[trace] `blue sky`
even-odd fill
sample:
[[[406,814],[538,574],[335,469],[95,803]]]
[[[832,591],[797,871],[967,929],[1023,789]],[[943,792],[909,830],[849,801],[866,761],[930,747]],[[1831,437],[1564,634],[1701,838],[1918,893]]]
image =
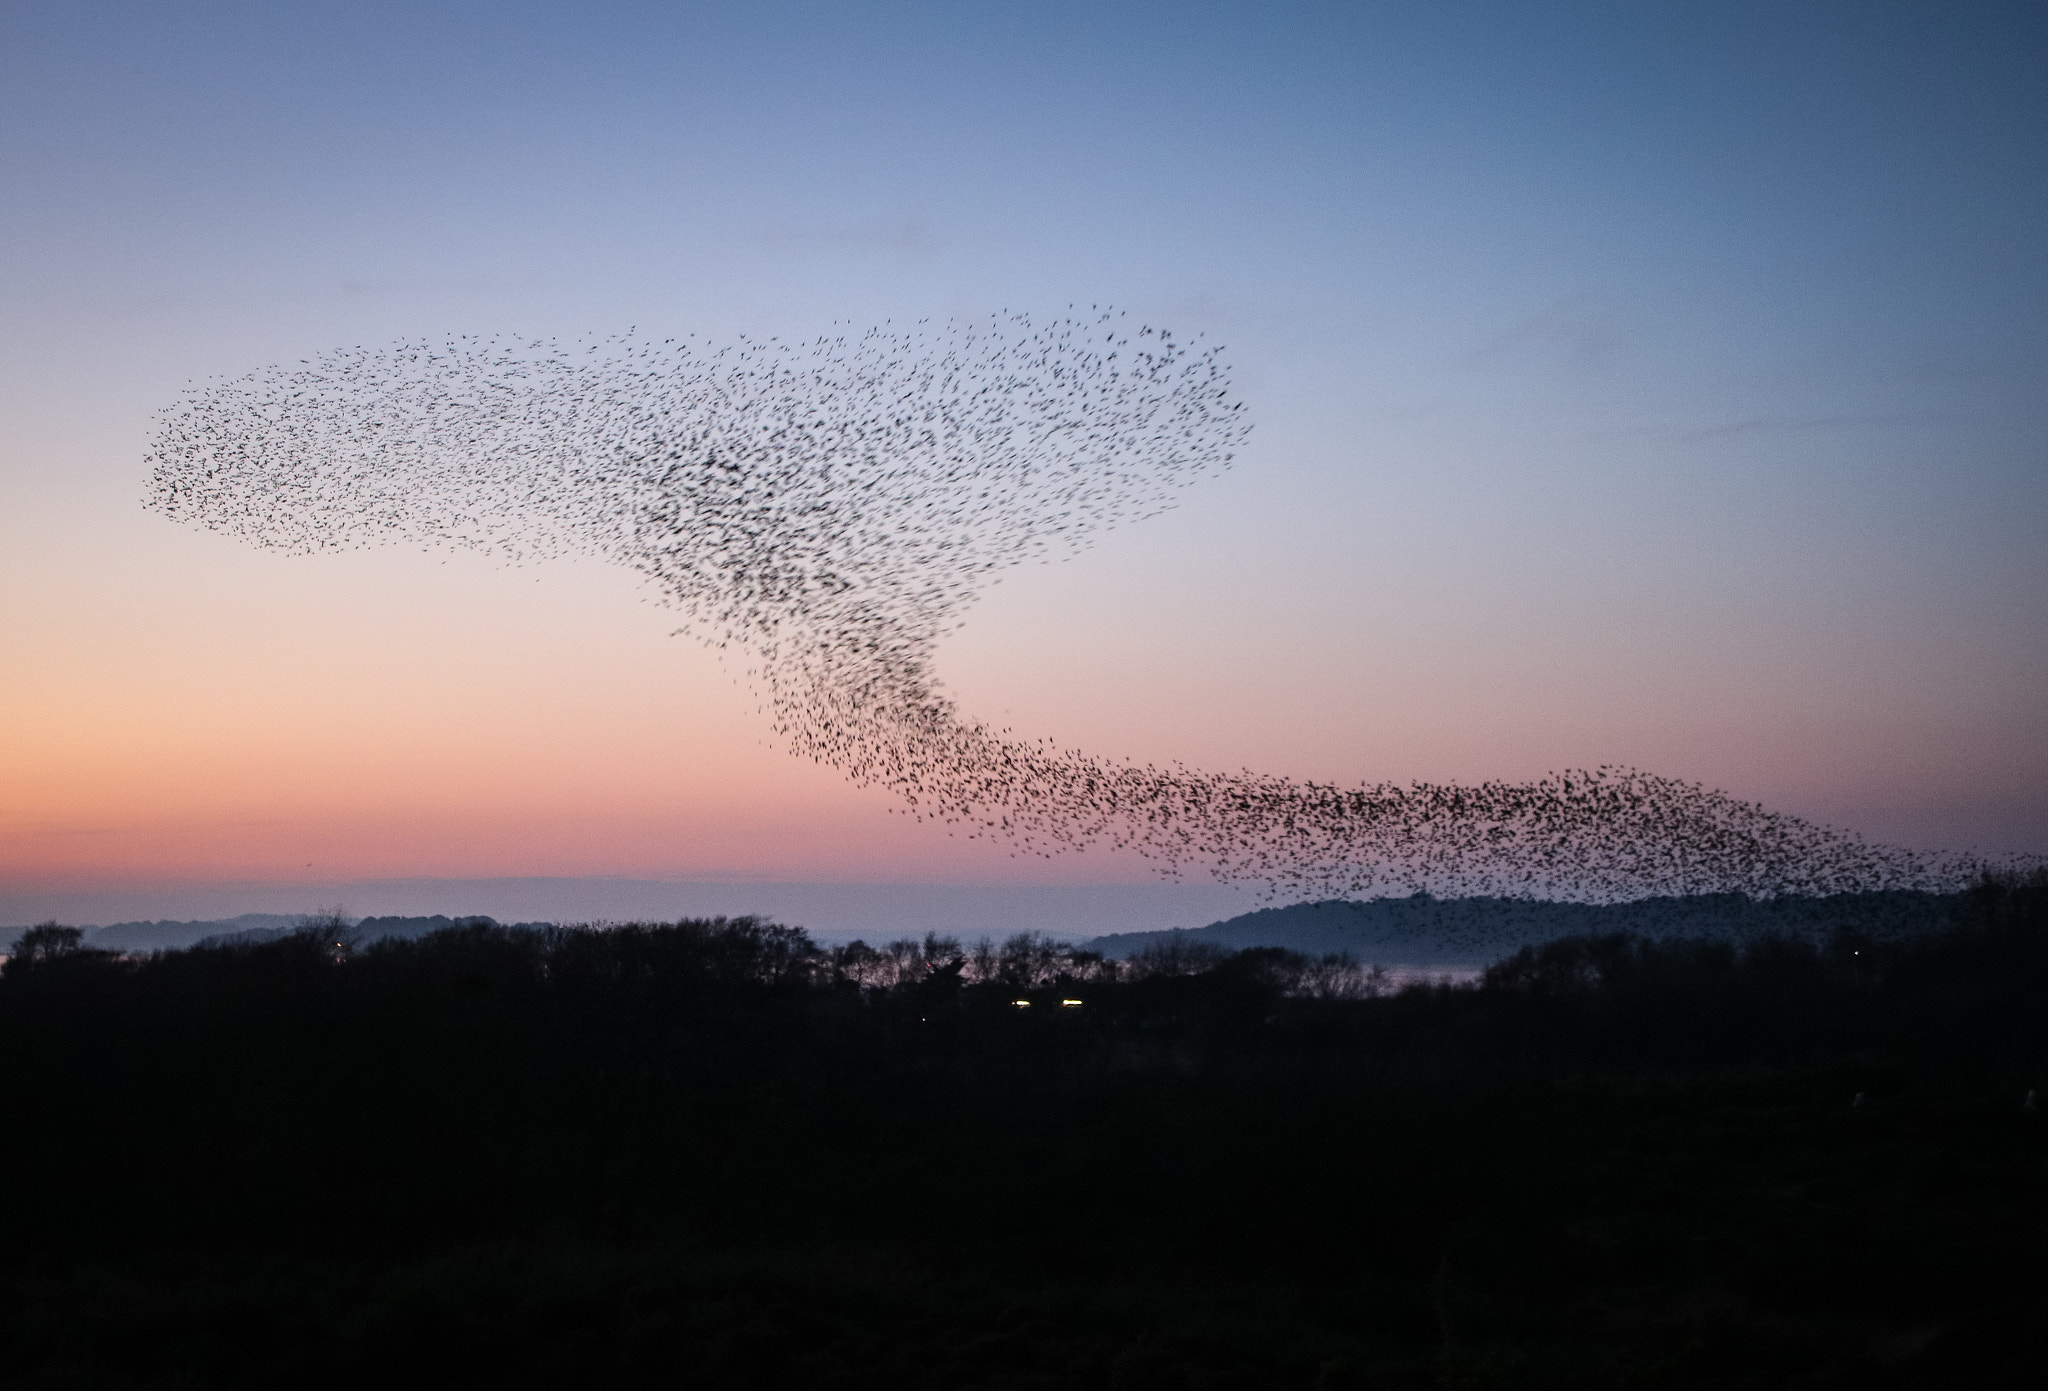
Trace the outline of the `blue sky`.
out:
[[[397,555],[308,568],[181,533],[136,507],[150,418],[192,380],[415,333],[649,331],[810,336],[832,325],[1108,303],[1227,343],[1257,429],[1235,472],[1072,564],[1013,575],[951,643],[943,667],[968,711],[1102,752],[1337,779],[1519,777],[1598,762],[1628,762],[1911,843],[2048,850],[2048,546],[2048,15],[2037,6],[1956,4],[819,5],[11,4],[0,20],[0,620],[19,659],[0,680],[0,779],[37,810],[0,823],[0,879],[50,886],[80,875],[274,877],[301,863],[296,842],[177,871],[175,848],[260,823],[334,847],[367,834],[251,791],[312,758],[369,825],[391,780],[373,754],[417,722],[421,663],[497,672],[479,728],[574,731],[608,718],[561,673],[663,632],[609,577],[432,573]],[[745,873],[790,880],[880,864],[899,878],[979,879],[1010,870],[923,844],[879,805],[731,755],[752,708],[727,676],[679,665],[619,675],[672,689],[679,793],[727,807],[774,855],[708,848],[651,792],[632,805],[657,833],[624,859],[534,847],[606,840],[546,819],[481,826],[432,854],[312,857],[366,875]],[[340,672],[365,714],[248,730],[237,699],[308,710]],[[625,734],[568,758],[600,781],[632,782]],[[237,776],[182,801],[169,790],[246,753]],[[53,792],[93,749],[92,792]],[[534,603],[529,631],[491,615]]]

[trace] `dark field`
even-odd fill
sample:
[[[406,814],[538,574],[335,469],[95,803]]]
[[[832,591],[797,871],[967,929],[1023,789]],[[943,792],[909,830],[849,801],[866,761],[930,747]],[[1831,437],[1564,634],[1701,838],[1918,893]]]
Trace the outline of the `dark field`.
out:
[[[478,928],[352,950],[321,936],[128,960],[77,952],[48,932],[0,976],[0,1054],[8,1138],[0,1149],[0,1380],[11,1386],[360,1386],[398,1377],[449,1384],[974,1387],[2034,1386],[2048,1383],[2048,1122],[2024,1100],[2048,1080],[2048,887],[1989,887],[1964,899],[1949,930],[1912,943],[1760,941],[1743,947],[1574,938],[1502,962],[1481,988],[1318,1000],[1300,993],[1305,963],[1272,950],[1116,972],[1089,958],[1038,958],[973,983],[938,950],[924,979],[864,987],[859,960],[758,922],[530,933]]]

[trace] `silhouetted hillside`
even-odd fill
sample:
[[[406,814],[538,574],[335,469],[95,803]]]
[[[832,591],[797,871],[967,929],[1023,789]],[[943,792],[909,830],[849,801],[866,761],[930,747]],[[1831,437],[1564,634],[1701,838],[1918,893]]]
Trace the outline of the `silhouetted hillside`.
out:
[[[1652,938],[1746,941],[1773,935],[1819,942],[1844,929],[1887,940],[1935,931],[1949,921],[1960,896],[1894,892],[1757,900],[1735,894],[1653,898],[1613,905],[1484,897],[1439,900],[1427,894],[1362,901],[1333,900],[1260,910],[1194,930],[1108,934],[1085,944],[1111,958],[1124,959],[1172,939],[1232,951],[1270,945],[1313,955],[1345,952],[1362,961],[1391,965],[1480,967],[1520,948],[1569,936],[1600,936],[1623,933]]]
[[[0,1055],[11,1141],[0,1149],[0,1360],[11,1386],[357,1386],[400,1377],[450,1384],[876,1387],[2033,1386],[2048,1373],[2048,1116],[2048,887],[1988,887],[1956,900],[1941,930],[1706,938],[1576,935],[1517,951],[1470,988],[1397,989],[1345,960],[1167,941],[1125,963],[1027,935],[979,948],[941,937],[823,949],[800,931],[748,920],[534,931],[472,925],[363,943],[311,930],[264,942],[128,958],[87,950],[72,929],[36,928],[0,974]]]

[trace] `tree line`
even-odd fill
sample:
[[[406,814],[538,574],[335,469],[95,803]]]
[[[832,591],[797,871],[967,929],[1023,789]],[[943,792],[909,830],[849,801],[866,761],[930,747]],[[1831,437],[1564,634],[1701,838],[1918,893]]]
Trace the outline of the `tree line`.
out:
[[[1470,988],[1374,982],[1370,968],[1264,948],[1224,954],[1183,943],[1119,964],[1036,937],[967,944],[942,936],[834,948],[756,918],[540,931],[477,926],[358,945],[332,920],[280,941],[126,957],[92,953],[56,924],[32,930],[0,973],[0,1066],[9,1139],[0,1149],[0,1277],[21,1309],[44,1309],[55,1271],[295,1269],[308,1328],[344,1271],[416,1270],[466,1251],[531,1262],[569,1242],[591,1269],[678,1270],[782,1259],[818,1276],[847,1367],[898,1367],[863,1384],[917,1384],[865,1330],[899,1316],[984,1350],[931,1362],[933,1385],[997,1384],[1020,1364],[1096,1367],[1047,1384],[1192,1386],[1233,1366],[1253,1385],[1343,1385],[1340,1363],[1384,1384],[1534,1384],[1656,1379],[1707,1345],[1768,1380],[1860,1376],[1898,1325],[1946,1330],[1913,1357],[2024,1359],[2048,1270],[2032,1236],[2048,1218],[2044,1139],[2028,1095],[2048,1089],[2048,884],[1984,884],[1944,930],[1911,942],[1769,939],[1732,946],[1614,936],[1567,938],[1505,958]],[[1205,1324],[1143,1354],[1167,1370],[1112,1374],[1143,1340],[1111,1314],[1128,1290],[1168,1289],[1281,1311],[1256,1337]],[[624,1358],[619,1311],[490,1322],[511,1295],[482,1277],[474,1310],[505,1346]],[[0,1352],[24,1367],[53,1356],[48,1310],[23,1323],[1,1299]],[[916,1274],[920,1315],[876,1310],[873,1276],[829,1276],[850,1260]],[[963,1281],[1039,1310],[1029,1338],[943,1294]]]

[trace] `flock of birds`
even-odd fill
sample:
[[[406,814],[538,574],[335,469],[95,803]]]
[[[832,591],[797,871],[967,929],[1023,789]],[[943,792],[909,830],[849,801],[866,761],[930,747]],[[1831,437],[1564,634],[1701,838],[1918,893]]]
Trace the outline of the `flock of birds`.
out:
[[[961,715],[934,674],[934,648],[993,574],[1075,551],[1107,528],[1161,512],[1186,485],[1227,466],[1249,429],[1218,349],[1101,310],[1040,325],[1021,315],[796,343],[742,340],[725,346],[624,336],[567,343],[472,337],[345,351],[196,388],[161,418],[147,503],[161,513],[289,553],[398,542],[483,549],[516,560],[571,553],[598,555],[642,573],[702,641],[745,651],[776,732],[791,750],[897,794],[911,811],[1042,854],[1091,844],[1131,848],[1173,875],[1197,869],[1294,897],[1405,893],[1532,895],[1594,901],[1713,891],[1765,895],[1958,886],[1973,863],[1881,846],[1686,782],[1617,767],[1559,774],[1531,783],[1334,785],[1106,759],[1018,738]]]

